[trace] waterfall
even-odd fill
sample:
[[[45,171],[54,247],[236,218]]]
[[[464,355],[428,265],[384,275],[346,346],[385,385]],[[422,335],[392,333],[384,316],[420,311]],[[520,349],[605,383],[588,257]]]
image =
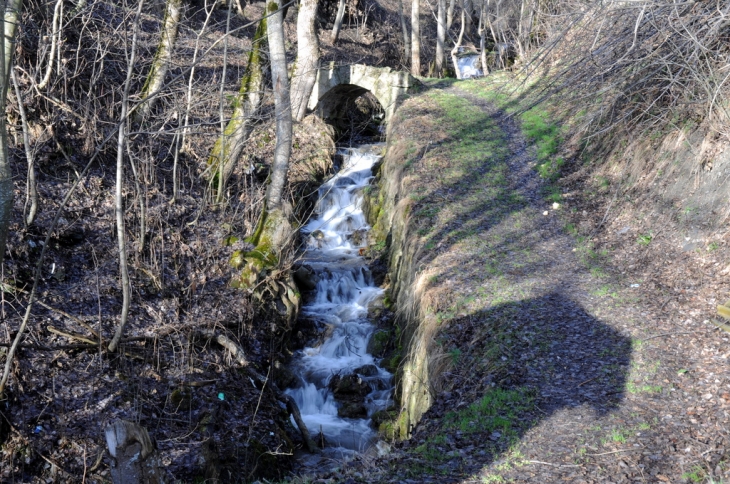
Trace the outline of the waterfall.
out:
[[[298,385],[285,391],[294,398],[312,435],[321,434],[328,446],[342,453],[362,452],[371,445],[378,433],[371,426],[371,415],[392,405],[392,374],[378,366],[378,362],[366,349],[375,328],[367,319],[369,305],[383,294],[383,290],[375,286],[365,260],[358,252],[367,245],[368,226],[363,211],[363,191],[372,178],[372,167],[381,157],[376,152],[383,148],[381,144],[346,149],[341,170],[321,187],[314,215],[301,231],[307,242],[303,263],[311,267],[316,275],[316,288],[307,298],[301,312],[303,316],[317,322],[325,336],[320,344],[305,348],[295,354],[291,366],[299,381]]]

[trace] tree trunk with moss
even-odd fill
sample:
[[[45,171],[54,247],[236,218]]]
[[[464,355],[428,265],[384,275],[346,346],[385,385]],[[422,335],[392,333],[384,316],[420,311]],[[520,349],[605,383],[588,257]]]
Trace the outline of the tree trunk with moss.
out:
[[[152,96],[141,104],[137,109],[135,117],[139,120],[146,118],[150,113],[157,99],[156,95],[161,90],[172,59],[172,55],[179,28],[181,12],[182,0],[167,0],[160,41],[151,67],[141,94],[142,99]]]
[[[271,180],[266,193],[266,204],[268,211],[278,210],[282,208],[284,188],[287,177],[292,141],[292,113],[286,59],[285,43],[283,25],[283,13],[276,2],[269,2],[267,9],[271,13],[267,28],[270,56],[270,60],[275,106],[276,136],[276,143],[271,173]]]
[[[292,102],[293,116],[296,121],[301,121],[306,114],[307,104],[315,83],[320,59],[319,43],[315,24],[318,0],[302,0],[300,6],[297,19],[297,42],[298,50],[297,59],[292,80]]]
[[[10,80],[10,70],[12,66],[12,59],[15,48],[15,37],[19,21],[22,4],[22,0],[8,0],[3,3],[4,7],[2,29],[4,36],[0,62],[0,79],[2,83],[0,87],[0,113],[4,113],[0,118],[0,263],[4,255],[11,217],[14,194],[13,180],[9,157],[5,110],[7,93]]]
[[[232,282],[233,287],[252,288],[258,283],[260,276],[277,264],[281,253],[290,240],[292,229],[285,207],[284,196],[284,189],[287,177],[292,140],[292,114],[285,51],[283,24],[283,13],[275,2],[268,2],[267,11],[270,15],[267,22],[267,30],[272,80],[274,92],[276,128],[276,145],[272,164],[270,184],[267,188],[264,208],[254,234],[245,240],[255,246],[253,250],[247,252],[237,251],[232,255],[230,263],[234,268],[242,270]]]
[[[215,144],[209,157],[208,162],[215,177],[223,177],[224,181],[229,177],[244,148],[245,144],[253,129],[255,119],[262,105],[265,85],[264,67],[267,61],[266,55],[267,31],[267,19],[263,18],[260,22],[255,33],[252,46],[240,88],[235,101],[233,114],[222,135]]]

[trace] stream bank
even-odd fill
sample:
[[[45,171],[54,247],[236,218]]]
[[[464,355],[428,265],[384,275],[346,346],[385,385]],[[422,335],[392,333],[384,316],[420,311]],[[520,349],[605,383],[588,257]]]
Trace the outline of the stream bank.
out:
[[[375,235],[389,243],[388,301],[397,304],[399,363],[399,417],[391,421],[392,438],[411,438],[395,444],[391,454],[382,458],[368,457],[325,476],[335,482],[496,482],[706,482],[730,477],[727,424],[729,404],[726,335],[701,319],[714,313],[713,292],[728,286],[718,281],[724,247],[686,251],[671,262],[696,274],[701,267],[708,274],[693,281],[679,274],[667,278],[668,260],[650,244],[669,253],[682,241],[674,234],[647,243],[615,228],[626,216],[618,213],[611,232],[600,232],[590,240],[578,238],[568,224],[572,217],[604,218],[608,196],[600,206],[574,198],[558,203],[546,196],[545,183],[536,172],[537,156],[515,122],[478,95],[478,81],[451,86],[445,82],[403,104],[388,134],[388,152],[379,172],[379,185],[369,193],[368,211]],[[666,270],[647,275],[641,268],[664,261]],[[564,187],[573,194],[586,187],[576,183]]]

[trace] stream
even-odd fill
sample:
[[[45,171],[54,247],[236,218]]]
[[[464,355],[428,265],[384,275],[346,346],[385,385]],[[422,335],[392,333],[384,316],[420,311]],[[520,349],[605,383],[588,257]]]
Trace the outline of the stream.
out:
[[[285,391],[296,401],[304,421],[316,442],[325,441],[325,455],[343,457],[367,450],[376,439],[377,431],[371,427],[371,415],[392,405],[392,375],[378,365],[378,360],[366,351],[375,326],[368,321],[368,307],[383,296],[383,290],[375,286],[366,261],[360,254],[367,245],[369,227],[363,212],[363,191],[372,178],[372,167],[380,160],[383,143],[349,148],[343,153],[342,168],[319,188],[319,198],[312,219],[300,230],[308,242],[302,263],[312,268],[317,287],[307,297],[302,308],[302,317],[315,321],[321,332],[319,341],[295,353],[290,367],[298,379],[298,385]]]

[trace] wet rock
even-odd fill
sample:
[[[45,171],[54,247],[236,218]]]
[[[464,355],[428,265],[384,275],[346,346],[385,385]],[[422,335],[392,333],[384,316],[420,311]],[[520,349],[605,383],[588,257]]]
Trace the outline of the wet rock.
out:
[[[314,230],[316,231],[311,232],[310,236],[316,240],[322,240],[324,239],[324,235],[323,231],[319,230]]]
[[[338,407],[338,416],[342,418],[367,418],[367,410],[364,404],[355,402],[347,402]]]
[[[380,427],[380,425],[386,422],[394,420],[397,418],[397,412],[393,408],[386,410],[381,410],[374,413],[371,418],[373,427],[378,428]]]
[[[390,332],[386,330],[377,330],[371,337],[368,343],[367,348],[367,352],[371,354],[377,358],[382,358],[385,354],[390,338]]]
[[[274,370],[273,375],[275,383],[281,388],[289,388],[296,382],[297,378],[295,374],[285,365],[277,361],[274,364]]]
[[[368,317],[372,320],[376,320],[380,318],[383,314],[385,310],[384,298],[384,294],[381,294],[370,302],[368,305]]]
[[[342,397],[350,398],[353,397],[365,397],[370,391],[370,386],[361,378],[357,374],[344,375],[346,376],[335,375],[331,380],[329,386],[335,397],[335,398]]]
[[[368,377],[371,376],[377,376],[379,372],[377,367],[375,365],[369,364],[358,368],[354,370],[354,372],[360,375]]]
[[[367,240],[368,230],[366,229],[360,229],[356,230],[349,235],[349,238],[353,245],[358,246],[366,245],[365,244]]]
[[[343,176],[344,177],[339,177],[335,179],[335,186],[338,187],[345,187],[352,186],[356,185],[356,183],[351,177]]]
[[[312,439],[318,447],[323,449],[327,446],[329,446],[329,442],[325,438],[324,434],[318,432],[312,436]]]
[[[294,270],[293,277],[298,287],[303,291],[312,291],[316,289],[319,278],[318,274],[308,265],[300,265]]]

